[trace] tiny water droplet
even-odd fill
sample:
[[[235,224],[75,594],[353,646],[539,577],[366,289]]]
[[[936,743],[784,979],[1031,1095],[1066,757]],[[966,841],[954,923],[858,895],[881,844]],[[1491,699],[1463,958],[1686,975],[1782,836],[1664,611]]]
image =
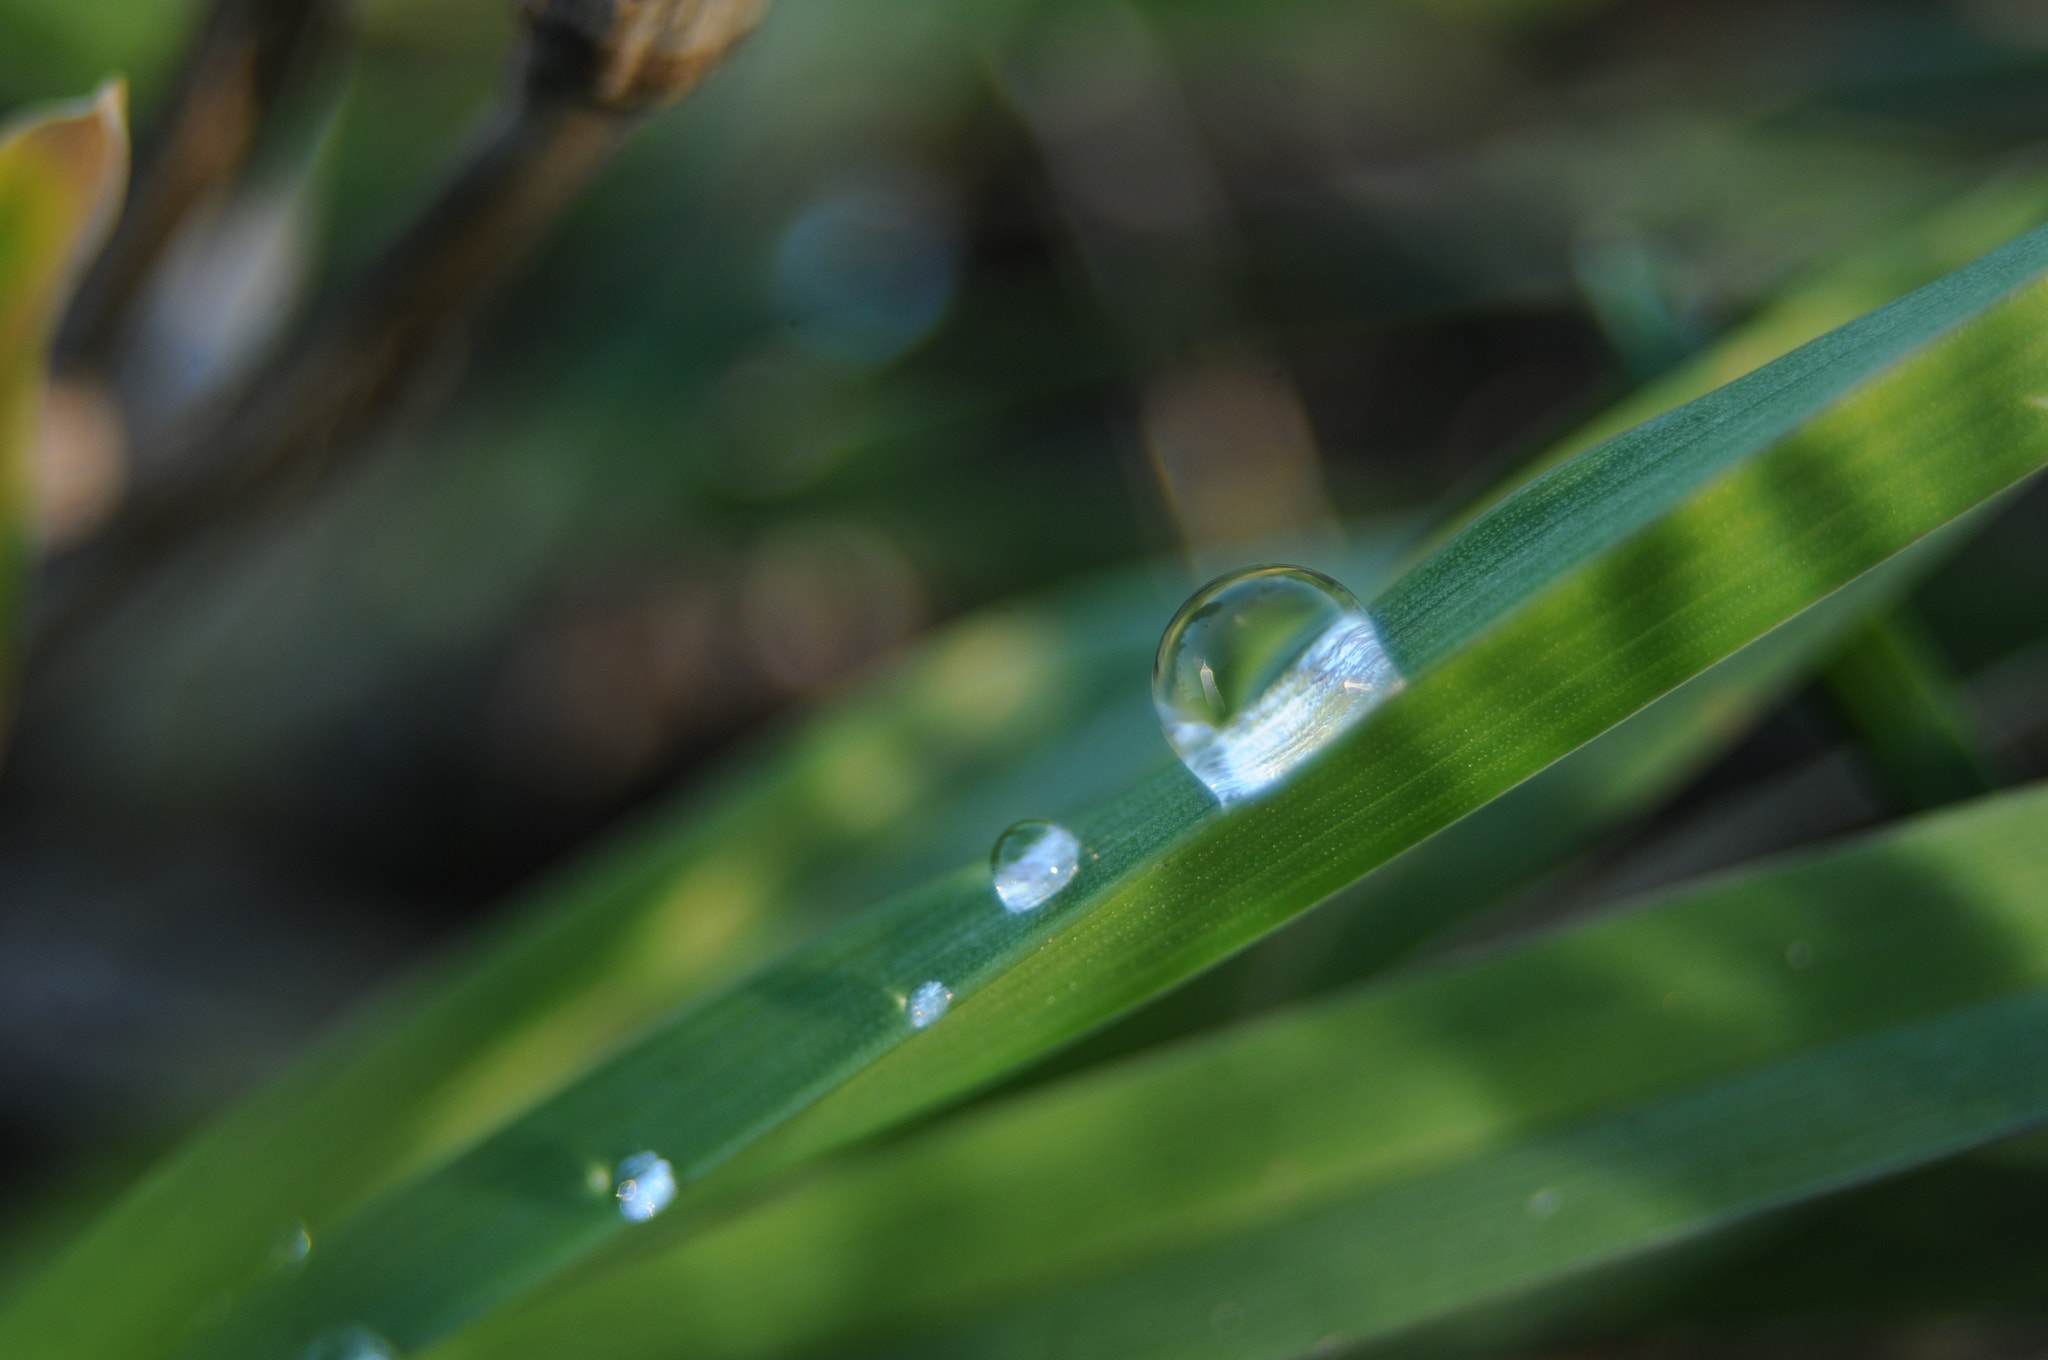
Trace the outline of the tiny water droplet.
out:
[[[937,980],[932,980],[920,985],[910,996],[907,1003],[907,1015],[912,1028],[923,1029],[934,1023],[945,1014],[953,998],[953,992]]]
[[[312,1241],[309,1230],[303,1221],[295,1220],[282,1229],[273,1243],[270,1254],[273,1265],[281,1271],[291,1271],[303,1266],[312,1248]]]
[[[1178,611],[1161,639],[1154,670],[1154,703],[1169,743],[1183,762],[1226,806],[1269,790],[1306,759],[1401,688],[1403,682],[1366,611],[1344,587],[1319,573],[1293,566],[1262,566],[1227,575],[1198,590]]]
[[[300,1360],[398,1360],[400,1354],[396,1347],[376,1332],[357,1324],[328,1331],[315,1339],[301,1354]]]
[[[1073,833],[1056,823],[1043,820],[1025,820],[1012,825],[998,839],[990,856],[994,889],[1003,906],[1012,913],[1028,912],[1057,895],[1073,878],[1079,865],[1080,843]]]
[[[630,1156],[618,1163],[616,1193],[621,1215],[629,1221],[644,1222],[658,1214],[673,1201],[677,1188],[673,1170],[669,1161],[648,1150]]]
[[[1814,958],[1814,952],[1812,946],[1804,940],[1794,940],[1787,948],[1785,958],[1788,966],[1796,970],[1804,970],[1812,965]]]
[[[1560,1204],[1560,1197],[1557,1191],[1546,1188],[1537,1191],[1530,1196],[1527,1205],[1527,1210],[1531,1217],[1538,1219],[1546,1219],[1555,1214]]]

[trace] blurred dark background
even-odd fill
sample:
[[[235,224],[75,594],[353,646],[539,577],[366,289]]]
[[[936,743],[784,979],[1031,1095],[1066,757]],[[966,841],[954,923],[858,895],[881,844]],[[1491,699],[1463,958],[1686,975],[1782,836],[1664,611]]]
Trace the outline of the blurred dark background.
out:
[[[827,696],[937,622],[1097,568],[1408,510],[1443,515],[1614,399],[1680,363],[1795,282],[1981,185],[2041,174],[2048,137],[2048,8],[2018,0],[1798,3],[1781,0],[1180,0],[1122,4],[1010,0],[776,0],[763,28],[686,104],[653,117],[401,418],[338,477],[178,563],[32,696],[0,782],[0,1206],[16,1225],[0,1250],[24,1258],[83,1149],[136,1164],[279,1065],[354,997],[778,715]],[[515,28],[505,0],[365,0],[355,41],[306,78],[232,190],[205,205],[164,254],[102,400],[60,393],[45,451],[47,539],[87,538],[149,455],[120,430],[204,410],[303,313],[340,294],[457,158],[499,83]],[[1751,853],[1883,817],[1900,796],[1846,754],[1843,717],[1819,688],[1802,692],[1606,863],[1708,864],[1732,835]],[[2048,633],[2048,498],[2032,492],[1921,590],[1911,616],[1939,666],[1962,678],[1978,735],[2010,773],[2043,768],[2038,644]],[[0,0],[0,109],[83,92],[111,71],[129,74],[142,144],[201,7],[183,0]],[[1752,824],[1734,832],[1713,811],[1744,788]]]

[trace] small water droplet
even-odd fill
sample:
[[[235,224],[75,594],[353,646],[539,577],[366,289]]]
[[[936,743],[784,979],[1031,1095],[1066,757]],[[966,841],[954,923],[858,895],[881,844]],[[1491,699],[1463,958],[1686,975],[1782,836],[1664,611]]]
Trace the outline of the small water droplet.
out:
[[[1560,1197],[1557,1190],[1546,1188],[1537,1191],[1531,1195],[1527,1203],[1527,1210],[1531,1217],[1538,1219],[1546,1219],[1555,1214],[1560,1204]]]
[[[400,1353],[389,1341],[368,1328],[357,1325],[339,1328],[325,1333],[313,1341],[301,1354],[301,1360],[398,1360]]]
[[[629,1156],[620,1162],[617,1169],[616,1195],[621,1215],[629,1221],[644,1222],[658,1214],[674,1200],[677,1187],[672,1165],[654,1152],[648,1151]]]
[[[1072,832],[1054,822],[1028,819],[1011,826],[998,839],[992,851],[991,866],[994,889],[1003,906],[1014,914],[1034,909],[1059,893],[1073,879],[1078,867],[1080,844]]]
[[[1349,592],[1329,578],[1300,567],[1264,565],[1224,576],[1197,591],[1177,612],[1160,643],[1154,670],[1154,703],[1170,744],[1186,766],[1227,806],[1262,793],[1404,685],[1370,617]]]
[[[1787,948],[1785,958],[1788,966],[1796,970],[1804,970],[1812,965],[1814,958],[1814,952],[1812,946],[1804,940],[1794,940]]]
[[[303,1221],[295,1220],[282,1229],[273,1243],[270,1254],[273,1265],[281,1271],[294,1270],[303,1266],[312,1248],[312,1241],[309,1230]]]
[[[934,1023],[946,1013],[953,999],[953,992],[939,981],[933,980],[920,985],[910,996],[907,1003],[907,1014],[911,1026],[916,1029],[922,1029]]]

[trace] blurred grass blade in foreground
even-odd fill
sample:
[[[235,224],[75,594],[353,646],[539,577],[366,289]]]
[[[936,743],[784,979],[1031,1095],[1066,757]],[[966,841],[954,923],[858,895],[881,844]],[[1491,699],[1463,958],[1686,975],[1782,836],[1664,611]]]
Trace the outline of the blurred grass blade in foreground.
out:
[[[436,1360],[565,1356],[597,1334],[614,1360],[816,1354],[1266,1357],[1386,1336],[1494,1297],[2009,1133],[2048,1116],[2048,791],[2038,786],[1890,828],[1859,842],[1668,894],[1612,918],[1493,955],[1451,963],[983,1109],[825,1174],[673,1251],[479,1325],[431,1351]]]
[[[2036,233],[1721,390],[1592,450],[1503,502],[1377,599],[1373,614],[1409,686],[1269,797],[1224,812],[1178,768],[1097,811],[1065,819],[1086,853],[1072,884],[1027,915],[997,908],[983,866],[965,868],[878,910],[682,1017],[449,1164],[391,1193],[327,1234],[298,1275],[254,1291],[200,1347],[207,1355],[259,1355],[292,1348],[334,1326],[367,1325],[403,1347],[426,1343],[633,1229],[611,1192],[618,1165],[654,1152],[681,1194],[650,1240],[694,1226],[708,1202],[970,1091],[1203,969],[1479,806],[2048,461],[2048,414],[2025,398],[2048,374],[2048,233]]]
[[[36,467],[48,345],[65,299],[113,224],[126,180],[128,151],[123,87],[110,83],[91,101],[28,114],[0,126],[0,560],[0,651],[4,651],[6,673],[0,677],[0,724],[6,721],[32,561],[38,484],[49,474]],[[62,450],[44,447],[45,456],[61,456]]]

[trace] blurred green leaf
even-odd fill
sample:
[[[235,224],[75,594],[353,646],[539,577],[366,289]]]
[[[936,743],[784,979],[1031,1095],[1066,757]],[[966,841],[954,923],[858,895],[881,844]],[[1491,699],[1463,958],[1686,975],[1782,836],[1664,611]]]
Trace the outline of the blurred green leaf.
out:
[[[1926,809],[1989,791],[1996,783],[1986,759],[1978,748],[1933,647],[1906,619],[1895,614],[1876,616],[1855,632],[1825,670],[1824,683],[1878,769],[1879,775],[1906,807]]]
[[[34,466],[47,348],[62,307],[77,276],[112,225],[125,187],[127,162],[124,89],[110,83],[92,100],[26,114],[0,127],[0,724],[6,723],[28,576],[33,557]]]
[[[2038,787],[1888,829],[1859,843],[1672,894],[1610,919],[1499,954],[1453,963],[978,1111],[833,1170],[671,1252],[479,1325],[431,1351],[436,1359],[567,1355],[595,1335],[616,1360],[830,1353],[1279,1356],[1385,1336],[1479,1302],[2010,1133],[2048,1114],[2048,792]]]
[[[2048,413],[2026,399],[2042,378],[2048,234],[2034,234],[1703,399],[1592,450],[1508,499],[1379,598],[1374,610],[1411,686],[1270,799],[1224,813],[1178,769],[1070,824],[1090,853],[1073,885],[1044,909],[1019,918],[994,907],[983,867],[966,868],[869,915],[677,1020],[441,1169],[394,1191],[331,1232],[300,1276],[254,1294],[204,1346],[209,1353],[259,1354],[298,1344],[321,1328],[362,1320],[405,1346],[428,1340],[594,1250],[626,1229],[609,1197],[610,1167],[645,1148],[669,1158],[693,1208],[968,1091],[1209,965],[1496,795],[2048,461]],[[905,1018],[909,996],[934,985],[956,1000],[944,1020],[919,1033]],[[679,1232],[698,1220],[686,1209],[666,1220]]]

